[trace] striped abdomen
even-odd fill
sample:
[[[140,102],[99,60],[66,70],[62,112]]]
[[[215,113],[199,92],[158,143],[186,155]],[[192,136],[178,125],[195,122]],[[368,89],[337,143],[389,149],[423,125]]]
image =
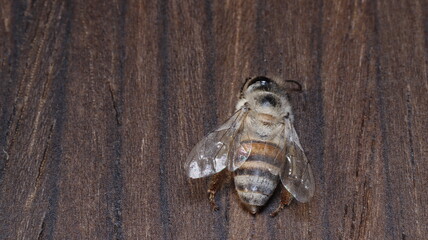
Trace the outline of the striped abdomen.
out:
[[[245,147],[251,147],[251,153],[246,162],[238,169],[235,172],[234,180],[236,189],[242,202],[249,207],[251,212],[255,213],[258,207],[264,205],[273,193],[277,185],[279,179],[280,163],[278,160],[279,149],[275,144],[264,142],[250,142],[246,141],[241,143]]]

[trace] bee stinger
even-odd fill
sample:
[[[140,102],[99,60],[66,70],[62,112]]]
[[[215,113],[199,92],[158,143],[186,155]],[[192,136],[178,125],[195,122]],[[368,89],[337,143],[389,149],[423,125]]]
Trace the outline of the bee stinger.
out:
[[[225,123],[202,139],[193,149],[189,155],[185,165],[187,173],[190,178],[200,178],[214,175],[208,191],[211,205],[216,208],[214,197],[220,185],[224,173],[232,172],[237,193],[244,206],[253,214],[257,213],[260,207],[266,203],[273,193],[280,181],[282,185],[281,200],[280,206],[270,215],[274,216],[295,198],[300,202],[308,202],[313,195],[315,187],[312,171],[293,125],[294,116],[288,98],[287,92],[294,89],[288,89],[265,77],[259,76],[248,80],[242,87],[239,100],[236,106],[236,111]],[[296,81],[287,80],[298,84],[301,92],[301,86]]]

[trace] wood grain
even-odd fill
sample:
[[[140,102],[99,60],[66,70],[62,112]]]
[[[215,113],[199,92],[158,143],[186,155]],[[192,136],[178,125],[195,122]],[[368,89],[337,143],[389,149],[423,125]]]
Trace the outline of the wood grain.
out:
[[[428,1],[348,1],[266,1],[258,0],[242,1],[82,1],[3,1],[0,8],[0,239],[425,239],[428,234],[428,93],[427,63],[428,53]],[[317,189],[313,200],[306,204],[294,202],[274,219],[269,216],[279,202],[279,191],[259,215],[254,217],[242,209],[231,184],[227,184],[216,196],[220,211],[211,212],[207,197],[208,179],[189,180],[182,169],[185,158],[195,143],[231,115],[245,77],[264,75],[278,80],[295,78],[304,86],[304,93],[291,95],[296,117],[296,128],[314,171]]]

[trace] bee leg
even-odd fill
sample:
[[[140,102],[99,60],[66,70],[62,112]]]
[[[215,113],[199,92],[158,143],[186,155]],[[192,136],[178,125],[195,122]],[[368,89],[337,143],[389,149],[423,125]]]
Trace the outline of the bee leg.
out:
[[[282,188],[281,193],[281,200],[279,205],[275,211],[270,214],[272,216],[270,217],[275,217],[283,208],[287,206],[292,202],[293,198],[293,197],[286,189]]]
[[[224,181],[226,173],[228,171],[222,171],[216,174],[212,177],[210,182],[208,191],[209,195],[209,200],[212,210],[216,211],[217,210],[219,209],[215,202],[215,195],[216,193],[219,189]]]

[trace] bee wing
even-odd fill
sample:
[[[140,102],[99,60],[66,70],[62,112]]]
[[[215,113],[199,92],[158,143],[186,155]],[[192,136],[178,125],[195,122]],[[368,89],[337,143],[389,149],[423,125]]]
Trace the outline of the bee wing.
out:
[[[286,150],[285,159],[285,163],[281,170],[280,177],[282,183],[289,192],[300,202],[308,202],[313,195],[315,188],[314,179],[310,165],[300,144],[298,136],[291,122],[286,120],[285,127],[285,143],[284,150]]]
[[[235,148],[233,147],[238,132],[241,132],[241,128],[243,120],[247,114],[246,108],[241,108],[230,118],[222,125],[217,129],[205,136],[192,150],[189,155],[185,165],[187,173],[190,178],[199,178],[209,176],[219,172],[225,168],[230,160],[235,155],[230,151]]]
[[[238,128],[236,130],[234,134],[233,139],[231,142],[229,151],[228,156],[228,165],[227,163],[228,170],[232,172],[239,168],[248,158],[251,152],[252,146],[252,141],[245,130],[245,118],[247,114],[245,113]]]

